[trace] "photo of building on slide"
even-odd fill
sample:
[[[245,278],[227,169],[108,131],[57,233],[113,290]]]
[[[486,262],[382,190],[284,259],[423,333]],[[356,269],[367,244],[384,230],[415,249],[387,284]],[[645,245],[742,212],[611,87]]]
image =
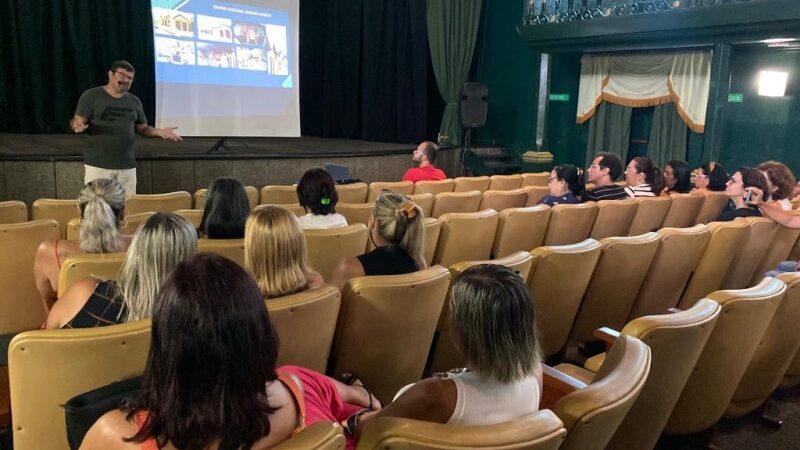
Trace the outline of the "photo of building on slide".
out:
[[[237,62],[237,68],[242,69],[263,71],[267,71],[267,51],[262,47],[246,47],[236,46]]]
[[[196,65],[195,52],[195,46],[194,42],[161,37],[155,37],[156,59],[158,62],[181,65]]]
[[[218,42],[232,43],[233,41],[232,24],[230,19],[215,17],[201,15],[197,14],[198,36],[199,39]]]
[[[234,68],[236,65],[234,49],[232,45],[203,43],[197,42],[197,66],[204,66],[228,68]]]
[[[261,24],[241,22],[235,22],[233,28],[234,38],[237,44],[244,44],[261,46],[265,45],[267,37],[265,27]]]
[[[269,74],[278,75],[288,75],[289,71],[287,51],[287,40],[286,27],[282,26],[266,24],[267,42],[266,41],[267,50],[267,70]]]
[[[180,11],[160,8],[152,8],[154,31],[157,34],[189,38],[194,37],[194,22],[195,18],[193,14]]]

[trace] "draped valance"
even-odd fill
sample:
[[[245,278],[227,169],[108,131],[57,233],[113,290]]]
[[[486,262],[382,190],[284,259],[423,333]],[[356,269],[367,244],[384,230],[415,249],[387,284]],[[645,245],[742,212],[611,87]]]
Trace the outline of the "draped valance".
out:
[[[596,54],[587,54],[582,56],[577,118],[577,123],[583,123],[594,115],[596,107],[603,101],[630,107],[647,107],[673,102],[679,115],[692,131],[699,133],[704,131],[706,113],[709,91],[712,53],[708,50],[679,52],[618,55]]]

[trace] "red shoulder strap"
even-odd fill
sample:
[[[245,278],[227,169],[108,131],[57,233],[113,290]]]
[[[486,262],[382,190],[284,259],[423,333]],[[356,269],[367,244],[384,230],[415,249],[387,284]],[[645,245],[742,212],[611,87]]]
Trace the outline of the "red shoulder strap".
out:
[[[305,406],[304,395],[302,389],[289,373],[278,372],[277,377],[279,381],[285,385],[292,395],[299,412],[300,418],[298,427],[293,430],[292,435],[297,434],[305,428],[306,409]]]

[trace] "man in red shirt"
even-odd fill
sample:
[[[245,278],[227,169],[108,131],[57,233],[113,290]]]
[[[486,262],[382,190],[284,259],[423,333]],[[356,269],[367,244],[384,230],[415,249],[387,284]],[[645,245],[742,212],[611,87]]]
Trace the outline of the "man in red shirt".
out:
[[[438,151],[438,146],[434,143],[430,141],[424,141],[413,151],[413,162],[418,164],[418,167],[408,169],[401,180],[415,182],[425,180],[443,180],[447,178],[446,174],[441,170],[435,167],[434,163],[437,157]]]

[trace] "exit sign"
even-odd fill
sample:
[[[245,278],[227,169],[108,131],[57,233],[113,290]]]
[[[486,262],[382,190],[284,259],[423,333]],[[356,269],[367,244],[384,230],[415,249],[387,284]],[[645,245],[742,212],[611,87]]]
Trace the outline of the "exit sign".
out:
[[[567,94],[550,94],[549,96],[549,100],[552,101],[568,102],[571,95]]]
[[[740,93],[729,93],[728,96],[728,102],[733,103],[742,103],[744,99],[744,94]]]

